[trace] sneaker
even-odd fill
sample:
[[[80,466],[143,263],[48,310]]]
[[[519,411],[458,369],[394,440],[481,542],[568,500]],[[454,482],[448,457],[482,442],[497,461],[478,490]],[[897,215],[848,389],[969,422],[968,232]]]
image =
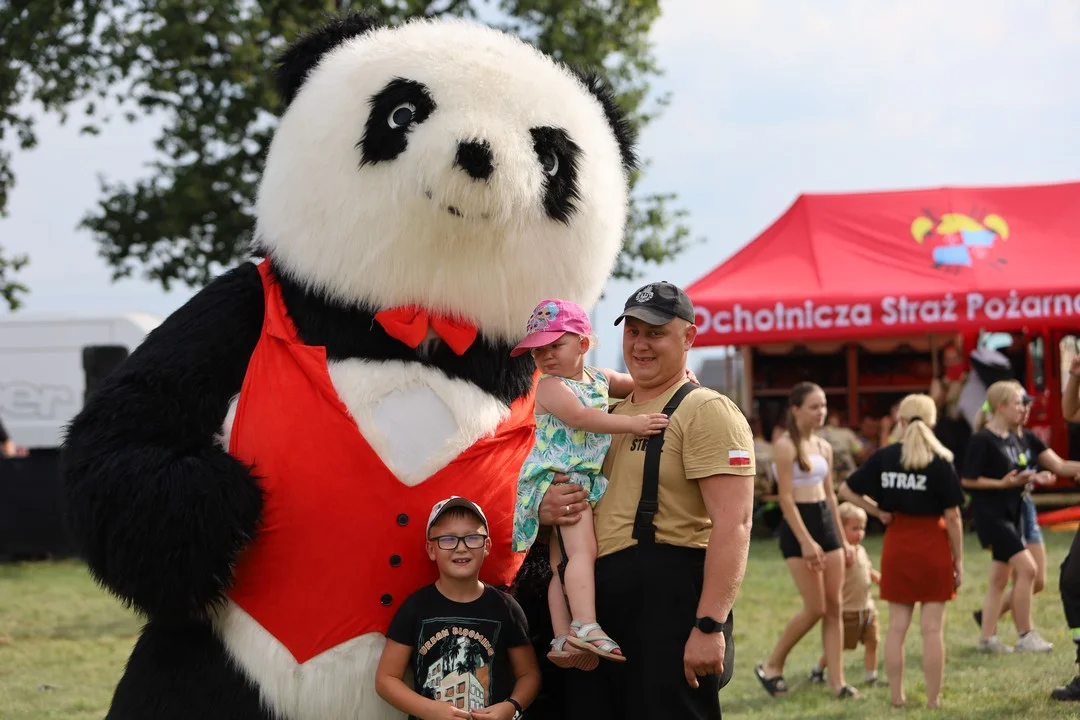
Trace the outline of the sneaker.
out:
[[[1080,701],[1080,675],[1077,675],[1067,686],[1055,688],[1051,693],[1051,698],[1058,701]]]
[[[809,677],[809,682],[813,684],[822,684],[825,682],[825,678],[824,669],[815,669],[810,670]]]
[[[1053,644],[1042,639],[1035,630],[1031,630],[1026,634],[1020,637],[1015,647],[1016,652],[1049,652],[1053,649]]]
[[[980,638],[976,648],[978,652],[997,654],[1012,653],[1013,648],[1005,644],[995,635],[988,640],[984,640]]]
[[[973,612],[973,617],[978,627],[981,629],[982,621],[982,609]]]

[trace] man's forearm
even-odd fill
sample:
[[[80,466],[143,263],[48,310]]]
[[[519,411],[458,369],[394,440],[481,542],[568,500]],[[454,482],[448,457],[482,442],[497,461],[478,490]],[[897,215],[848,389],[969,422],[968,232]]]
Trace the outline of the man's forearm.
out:
[[[752,523],[748,515],[743,522],[736,522],[726,526],[713,526],[706,553],[702,591],[698,605],[698,617],[708,616],[720,622],[724,621],[734,604],[745,573]]]

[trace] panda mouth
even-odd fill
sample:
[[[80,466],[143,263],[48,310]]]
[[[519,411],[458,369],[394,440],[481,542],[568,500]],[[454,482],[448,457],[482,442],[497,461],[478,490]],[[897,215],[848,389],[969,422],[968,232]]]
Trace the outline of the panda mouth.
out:
[[[452,205],[449,205],[444,208],[450,215],[464,219],[468,219],[466,215],[457,207]],[[431,190],[425,190],[424,194],[429,200],[433,200],[433,194]],[[486,220],[490,219],[490,214],[486,213],[482,213],[479,217],[482,219]]]

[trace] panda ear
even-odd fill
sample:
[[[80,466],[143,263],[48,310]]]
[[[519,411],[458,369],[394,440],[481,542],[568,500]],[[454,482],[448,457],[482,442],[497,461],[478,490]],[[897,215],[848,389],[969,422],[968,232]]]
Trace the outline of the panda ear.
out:
[[[567,69],[582,83],[601,105],[612,131],[616,137],[620,150],[624,168],[628,174],[639,167],[635,148],[637,137],[636,129],[626,112],[619,106],[612,88],[603,76],[597,72],[566,64]]]
[[[278,58],[274,72],[275,82],[278,93],[286,108],[292,102],[305,81],[309,73],[326,53],[350,39],[364,34],[383,25],[380,19],[372,15],[364,13],[353,13],[343,17],[332,18],[323,26],[299,37]]]

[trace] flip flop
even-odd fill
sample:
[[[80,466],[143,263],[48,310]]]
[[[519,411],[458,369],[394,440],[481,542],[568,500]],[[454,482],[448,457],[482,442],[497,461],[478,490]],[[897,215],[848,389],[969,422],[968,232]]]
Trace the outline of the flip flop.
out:
[[[854,687],[845,683],[837,693],[835,697],[839,699],[845,699],[849,698],[858,699],[862,699],[865,697]]]
[[[620,646],[611,638],[603,635],[589,636],[590,631],[603,629],[596,623],[583,623],[574,620],[571,624],[571,635],[567,635],[567,642],[574,647],[588,652],[603,658],[617,662],[626,662],[626,656],[612,652],[617,649],[621,651]]]
[[[594,670],[599,664],[599,657],[593,653],[579,650],[572,652],[567,651],[565,647],[568,637],[567,635],[562,635],[553,639],[551,643],[552,650],[546,656],[554,665],[562,669],[575,669],[585,671]]]
[[[754,672],[768,694],[773,697],[781,696],[785,696],[790,692],[782,675],[778,675],[771,678],[766,678],[764,673],[763,664],[759,664],[754,668]]]

